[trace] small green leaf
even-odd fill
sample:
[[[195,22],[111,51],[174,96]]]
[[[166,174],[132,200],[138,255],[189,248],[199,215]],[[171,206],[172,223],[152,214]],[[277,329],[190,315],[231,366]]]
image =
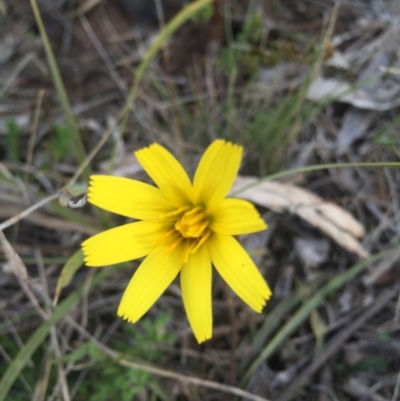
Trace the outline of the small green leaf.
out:
[[[18,143],[18,139],[20,134],[20,130],[14,119],[11,119],[6,121],[7,128],[7,132],[6,139],[7,147],[8,159],[13,162],[18,162],[19,158]]]
[[[71,149],[70,145],[71,141],[70,131],[67,126],[57,124],[53,124],[52,127],[55,135],[53,139],[51,149],[56,161],[60,161],[63,157],[70,153]]]
[[[316,338],[316,345],[315,350],[316,354],[318,354],[322,351],[323,347],[323,343],[325,335],[327,332],[327,326],[325,322],[322,317],[317,310],[313,310],[315,311],[311,312],[310,321],[312,330]]]
[[[61,358],[64,362],[79,362],[83,360],[84,358],[88,356],[89,352],[89,342],[86,342],[81,344],[78,348],[71,352]]]
[[[84,260],[84,256],[81,249],[77,250],[67,261],[62,270],[58,279],[58,280],[55,292],[55,303],[56,303],[60,295],[62,289],[68,285],[71,281],[76,272],[83,264]]]
[[[375,374],[379,375],[378,374],[382,375],[388,372],[389,365],[389,361],[387,358],[378,356],[376,357],[371,357],[365,358],[358,362],[354,368],[354,371],[359,372],[369,372]]]

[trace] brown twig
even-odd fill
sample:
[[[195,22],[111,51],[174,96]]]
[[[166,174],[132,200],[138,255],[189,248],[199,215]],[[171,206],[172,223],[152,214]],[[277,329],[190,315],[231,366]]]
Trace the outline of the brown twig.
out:
[[[120,353],[106,346],[93,336],[77,323],[69,316],[66,316],[66,321],[70,324],[81,334],[86,338],[93,342],[100,350],[114,361],[122,366],[124,366],[134,370],[144,371],[158,376],[174,380],[186,385],[190,384],[191,385],[212,389],[222,392],[229,393],[240,397],[244,397],[250,401],[271,401],[263,397],[258,396],[236,387],[205,380],[171,371],[158,368],[148,365],[130,361],[122,357]]]
[[[384,293],[376,300],[374,304],[366,309],[366,311],[351,324],[338,333],[326,346],[325,351],[306,368],[289,386],[278,399],[278,401],[286,401],[291,399],[295,394],[307,381],[315,373],[342,347],[345,341],[369,319],[386,306],[389,301],[393,299],[397,292],[396,288],[382,292]]]
[[[2,231],[7,228],[13,225],[36,210],[53,200],[57,199],[59,195],[57,194],[59,193],[55,193],[41,200],[35,204],[9,219],[0,224],[0,231]]]
[[[35,143],[40,114],[41,106],[45,92],[43,89],[38,91],[36,106],[33,118],[33,121],[30,134],[26,159],[26,164],[31,167],[32,162]],[[28,181],[30,171],[28,170],[25,176],[25,185]]]
[[[125,83],[119,74],[113,63],[111,59],[93,30],[89,22],[84,14],[80,14],[79,18],[82,25],[89,38],[96,49],[99,55],[103,61],[111,76],[114,81],[121,92],[123,96],[127,96],[128,93],[126,84]]]

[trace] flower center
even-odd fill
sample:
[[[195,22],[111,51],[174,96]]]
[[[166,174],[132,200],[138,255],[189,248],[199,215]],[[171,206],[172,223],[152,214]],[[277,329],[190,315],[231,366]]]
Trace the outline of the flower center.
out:
[[[196,206],[185,212],[184,213],[175,224],[175,229],[181,233],[184,238],[198,238],[202,237],[207,229],[208,225],[208,220],[206,214],[201,206]]]
[[[167,214],[167,216],[176,216],[177,219],[173,229],[165,234],[161,240],[171,236],[176,237],[176,238],[169,250],[171,251],[177,247],[182,241],[186,239],[186,243],[187,245],[185,253],[184,261],[187,262],[190,255],[196,252],[207,239],[210,235],[211,231],[209,227],[209,219],[203,207],[201,206],[185,206]]]

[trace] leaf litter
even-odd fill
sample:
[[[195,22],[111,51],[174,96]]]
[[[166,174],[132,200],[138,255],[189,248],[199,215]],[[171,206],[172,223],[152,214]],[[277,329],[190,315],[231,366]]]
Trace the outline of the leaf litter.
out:
[[[93,161],[93,171],[143,179],[141,170],[131,152],[153,141],[164,143],[193,170],[200,152],[218,133],[244,144],[247,152],[238,186],[254,185],[260,172],[275,172],[258,163],[269,142],[262,125],[277,123],[267,118],[253,126],[256,117],[274,115],[276,105],[293,94],[308,79],[311,59],[325,35],[325,18],[332,13],[333,1],[300,3],[256,1],[263,28],[260,43],[240,43],[245,17],[253,12],[238,1],[231,1],[232,37],[227,39],[222,2],[216,1],[216,13],[211,22],[188,23],[169,42],[149,70],[124,131],[118,129]],[[351,267],[354,262],[384,250],[399,239],[398,199],[400,176],[398,170],[352,169],[325,171],[303,177],[294,184],[264,181],[246,190],[240,195],[258,205],[270,227],[266,232],[242,239],[276,293],[262,316],[249,312],[216,280],[213,289],[215,331],[213,340],[198,350],[183,320],[179,295],[172,290],[163,295],[164,302],[149,312],[150,323],[163,311],[173,314],[167,326],[157,327],[158,333],[169,332],[175,337],[174,347],[151,340],[142,347],[160,348],[169,360],[157,362],[162,369],[188,372],[192,376],[237,386],[246,369],[275,335],[293,317],[299,302],[305,302],[323,285]],[[400,97],[398,2],[357,0],[341,3],[332,37],[305,97],[316,106],[314,119],[301,120],[302,108],[287,131],[296,133],[279,148],[280,169],[323,163],[399,160],[397,111]],[[394,296],[380,306],[379,313],[365,315],[400,278],[397,253],[371,264],[366,272],[336,291],[279,347],[247,385],[247,390],[264,398],[279,399],[292,383],[296,386],[294,400],[360,399],[392,400],[396,395],[397,384],[400,305]],[[53,150],[55,131],[62,132],[63,120],[43,57],[42,48],[27,1],[1,1],[0,47],[4,49],[0,68],[0,158],[10,175],[0,175],[0,216],[6,220],[62,187],[77,168],[73,147]],[[126,1],[112,2],[82,1],[74,8],[69,1],[40,5],[87,151],[93,148],[125,100],[122,87],[129,88],[136,67],[160,29],[144,21],[157,21],[157,8],[146,9],[138,0],[134,14]],[[75,252],[82,241],[100,226],[89,206],[68,195],[65,202],[84,207],[71,210],[49,205],[6,228],[2,242],[1,266],[0,299],[3,320],[0,325],[1,341],[30,335],[42,321],[10,270],[45,288],[62,299],[92,277]],[[63,358],[85,344],[81,333],[90,333],[113,348],[125,343],[124,352],[136,352],[140,346],[114,316],[121,292],[132,273],[132,265],[118,271],[83,298],[79,308],[70,311],[79,328],[65,321],[56,325]],[[143,390],[139,396],[166,399],[156,386],[175,400],[221,399],[221,395],[200,386],[196,391],[176,381],[157,378],[154,387]],[[43,391],[61,399],[81,399],[73,371],[88,377],[101,374],[88,356],[89,364],[76,361],[64,365],[70,387],[64,390],[49,380]],[[46,89],[28,170],[26,148],[32,134],[33,115],[41,89]],[[15,121],[19,163],[8,159],[9,118]],[[226,54],[229,40],[237,40],[231,48],[240,68],[229,72]],[[51,361],[44,353],[36,381]],[[139,323],[133,329],[150,337],[145,324]],[[44,274],[39,274],[38,248],[43,255]],[[169,1],[163,1],[166,23],[170,16]],[[267,316],[271,331],[260,333]],[[111,216],[110,225],[122,222],[120,216]],[[365,320],[357,327],[350,325],[358,317]],[[324,357],[328,362],[320,370],[315,368]],[[249,73],[255,64],[258,68],[253,81]],[[252,337],[260,339],[253,348]],[[308,356],[315,354],[317,365]]]

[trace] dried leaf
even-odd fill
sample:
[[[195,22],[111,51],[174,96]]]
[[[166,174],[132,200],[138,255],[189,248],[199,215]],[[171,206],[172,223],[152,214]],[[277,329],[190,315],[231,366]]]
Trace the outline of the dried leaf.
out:
[[[381,89],[377,95],[377,89],[375,93],[362,89],[355,89],[347,82],[332,78],[324,78],[319,75],[312,83],[309,88],[307,95],[307,99],[317,102],[332,99],[336,99],[342,102],[350,104],[360,109],[382,111],[390,110],[400,105],[400,90],[397,86],[389,90]]]
[[[11,272],[16,276],[21,279],[26,280],[28,277],[28,275],[26,267],[19,256],[4,235],[3,231],[0,231],[0,242],[3,249],[5,255],[9,262],[8,266]]]
[[[339,206],[325,200],[305,189],[294,185],[276,182],[261,182],[257,183],[257,179],[253,177],[238,176],[236,180],[233,188],[235,192],[243,188],[247,188],[240,192],[239,196],[261,206],[266,207],[278,213],[289,212],[295,214],[329,236],[340,245],[348,251],[356,254],[360,257],[364,258],[368,256],[368,251],[364,249],[358,238],[364,237],[364,227],[348,212]]]

